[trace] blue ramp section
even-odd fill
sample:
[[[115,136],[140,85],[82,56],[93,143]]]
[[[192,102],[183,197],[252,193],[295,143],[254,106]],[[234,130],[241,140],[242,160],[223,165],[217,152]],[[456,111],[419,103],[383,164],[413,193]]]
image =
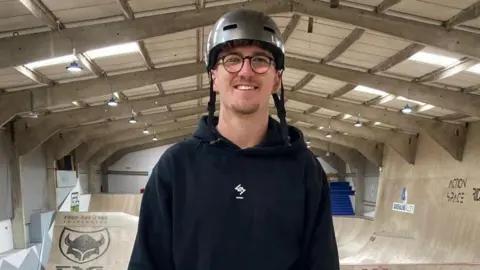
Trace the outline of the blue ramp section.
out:
[[[330,182],[331,195],[332,203],[332,214],[335,216],[344,216],[355,215],[353,207],[349,196],[356,194],[352,189],[349,182]]]

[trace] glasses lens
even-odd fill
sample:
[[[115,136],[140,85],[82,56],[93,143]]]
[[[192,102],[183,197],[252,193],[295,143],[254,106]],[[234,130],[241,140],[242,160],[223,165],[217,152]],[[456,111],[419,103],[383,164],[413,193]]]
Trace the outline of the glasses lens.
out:
[[[268,70],[270,66],[270,62],[271,62],[269,58],[265,56],[254,56],[251,60],[251,66],[253,70],[257,73],[264,73]]]
[[[242,57],[241,57],[237,55],[226,55],[223,60],[223,64],[225,68],[228,72],[239,72],[242,67],[243,61]]]

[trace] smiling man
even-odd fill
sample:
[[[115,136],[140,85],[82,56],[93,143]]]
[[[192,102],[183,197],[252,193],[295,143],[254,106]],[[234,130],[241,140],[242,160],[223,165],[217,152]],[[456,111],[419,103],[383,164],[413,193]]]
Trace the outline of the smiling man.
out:
[[[158,161],[145,188],[140,213],[138,230],[129,266],[129,270],[238,270],[339,270],[339,261],[332,219],[329,184],[324,171],[317,159],[307,148],[302,134],[298,129],[287,125],[284,106],[282,75],[284,67],[284,43],[279,29],[271,18],[259,12],[248,10],[238,10],[226,14],[217,21],[209,35],[206,46],[205,59],[210,79],[210,99],[208,107],[208,115],[201,118],[198,128],[192,137],[169,148]],[[269,115],[269,101],[272,96],[277,109],[279,122]],[[217,94],[220,102],[219,116],[214,115]]]

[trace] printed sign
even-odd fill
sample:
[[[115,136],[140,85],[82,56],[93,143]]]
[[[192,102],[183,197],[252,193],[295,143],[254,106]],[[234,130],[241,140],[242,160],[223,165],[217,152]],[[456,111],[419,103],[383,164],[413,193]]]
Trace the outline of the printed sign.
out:
[[[408,204],[408,195],[406,187],[403,187],[401,195],[401,203],[397,202],[394,202],[392,208],[393,211],[395,211],[413,214],[414,212],[414,205],[412,204]]]
[[[78,192],[72,192],[71,195],[71,212],[79,212],[79,208],[80,204]]]

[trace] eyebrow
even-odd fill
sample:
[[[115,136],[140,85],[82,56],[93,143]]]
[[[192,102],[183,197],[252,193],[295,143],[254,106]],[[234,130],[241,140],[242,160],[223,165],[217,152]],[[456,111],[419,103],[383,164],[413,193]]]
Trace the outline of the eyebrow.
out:
[[[259,51],[260,52],[256,52],[252,53],[252,56],[264,56],[270,58],[274,58],[272,54],[271,56],[270,54],[265,52]],[[241,55],[239,56],[243,56],[245,55],[241,53],[236,51],[228,51],[224,52],[219,55],[220,57],[223,56],[232,54]]]

